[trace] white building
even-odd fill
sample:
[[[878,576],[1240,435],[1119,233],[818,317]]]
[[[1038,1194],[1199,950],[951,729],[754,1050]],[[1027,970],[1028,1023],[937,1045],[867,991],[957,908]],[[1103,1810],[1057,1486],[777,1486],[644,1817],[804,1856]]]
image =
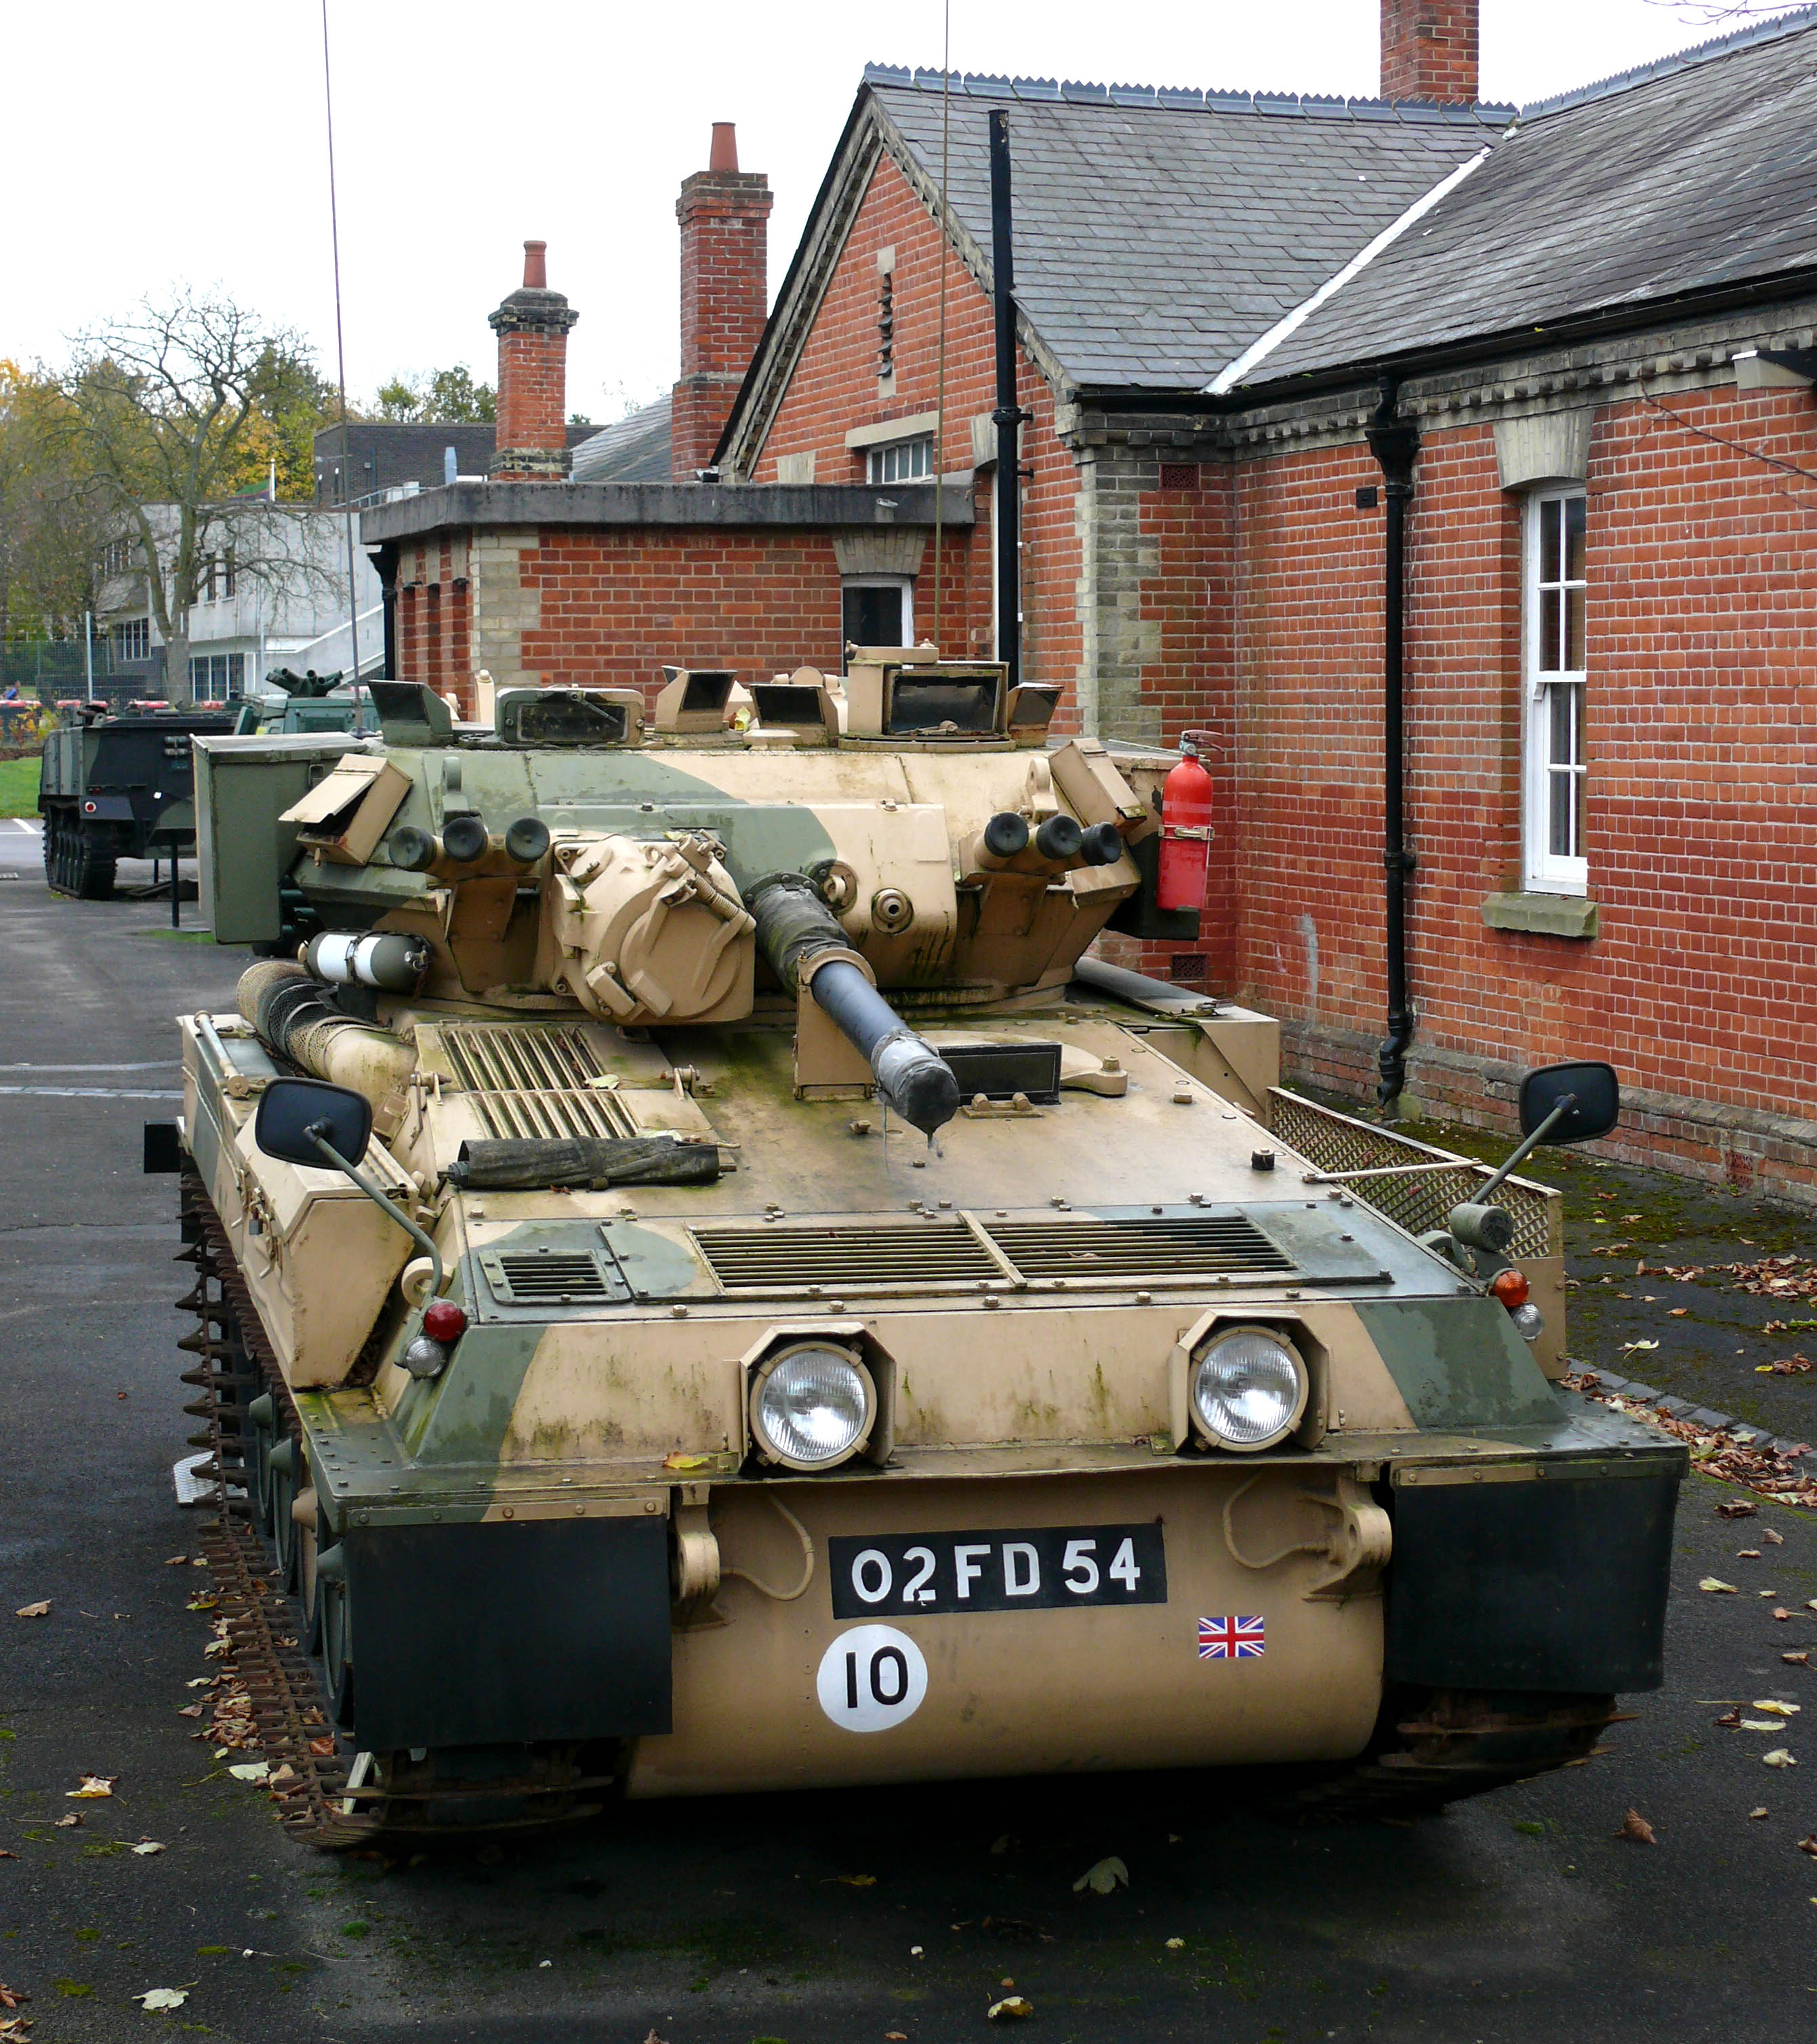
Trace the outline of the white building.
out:
[[[190,692],[196,701],[230,701],[258,687],[273,668],[351,673],[356,663],[362,677],[383,673],[382,601],[379,579],[356,534],[352,551],[351,601],[345,511],[253,499],[225,506],[212,520],[207,566],[190,617]],[[95,630],[106,641],[106,667],[115,670],[146,660],[145,687],[177,701],[182,694],[162,668],[163,641],[149,601],[136,540],[125,539],[110,548]],[[175,507],[149,507],[159,532],[175,530]]]

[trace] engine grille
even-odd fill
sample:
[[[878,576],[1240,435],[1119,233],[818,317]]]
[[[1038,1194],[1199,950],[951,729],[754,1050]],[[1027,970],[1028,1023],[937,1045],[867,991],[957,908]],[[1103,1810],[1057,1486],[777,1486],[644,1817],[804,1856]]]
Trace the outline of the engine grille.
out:
[[[490,1136],[498,1139],[634,1135],[638,1132],[635,1121],[610,1089],[592,1083],[607,1076],[583,1032],[572,1025],[511,1024],[444,1025],[440,1029],[440,1039],[457,1079]]]
[[[585,1252],[545,1251],[484,1255],[481,1263],[494,1291],[507,1303],[521,1305],[556,1304],[607,1300],[615,1294],[596,1256]]]
[[[1190,1285],[1236,1274],[1262,1278],[1296,1272],[1293,1261],[1242,1215],[1192,1214],[1169,1217],[943,1220],[908,1224],[880,1219],[875,1224],[695,1227],[692,1238],[724,1290],[729,1294],[809,1295],[969,1291],[981,1288],[1117,1284]]]
[[[1242,1215],[1200,1215],[1172,1218],[1054,1220],[992,1222],[989,1231],[998,1247],[1030,1281],[1146,1279],[1174,1282],[1235,1274],[1285,1274],[1296,1270],[1293,1261]]]
[[[977,1236],[960,1221],[901,1225],[831,1227],[694,1228],[693,1239],[725,1292],[732,1293],[851,1289],[871,1294],[894,1289],[925,1290],[947,1286],[971,1290],[1006,1275]]]

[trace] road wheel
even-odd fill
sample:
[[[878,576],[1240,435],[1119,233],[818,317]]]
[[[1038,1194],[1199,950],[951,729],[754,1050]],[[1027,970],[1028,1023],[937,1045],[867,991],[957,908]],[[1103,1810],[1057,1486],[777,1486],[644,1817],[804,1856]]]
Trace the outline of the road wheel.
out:
[[[57,883],[56,864],[61,832],[60,823],[56,812],[44,813],[42,820],[41,847],[46,885],[54,889]]]

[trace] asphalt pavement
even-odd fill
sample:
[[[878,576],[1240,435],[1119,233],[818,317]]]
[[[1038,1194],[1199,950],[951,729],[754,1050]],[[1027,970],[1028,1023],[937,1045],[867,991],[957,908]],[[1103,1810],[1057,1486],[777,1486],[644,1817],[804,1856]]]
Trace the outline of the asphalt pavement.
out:
[[[175,1012],[229,1002],[244,956],[170,929],[165,902],[68,903],[43,889],[34,834],[0,822],[0,1983],[29,1994],[29,2044],[202,2034],[242,2044],[842,2044],[899,2036],[920,2044],[989,2034],[987,2007],[1013,1991],[1034,2004],[1024,2031],[1056,2040],[1470,2040],[1792,2039],[1817,2027],[1817,1863],[1796,1842],[1817,1829],[1817,1676],[1780,1656],[1817,1647],[1817,1516],[1764,1504],[1751,1520],[1719,1519],[1720,1487],[1693,1477],[1680,1509],[1665,1690],[1638,1699],[1591,1763],[1413,1824],[1294,1829],[1250,1808],[1243,1786],[1212,1776],[1116,1777],[632,1807],[582,1831],[403,1862],[325,1858],[283,1838],[262,1794],[226,1777],[178,1712],[207,1668],[194,1522],[175,1505],[169,1467],[186,1450],[171,1181],[140,1176],[141,1123],[175,1111]],[[1811,1254],[1811,1226],[1754,1201],[1586,1162],[1572,1167],[1574,1351],[1665,1386],[1703,1374],[1696,1395],[1809,1439],[1817,1377],[1757,1377],[1756,1365],[1788,1352],[1769,1301],[1694,1279],[1637,1283],[1622,1241],[1681,1269],[1681,1246]],[[1732,1703],[1761,1723],[1760,1701],[1800,1704],[1781,1736],[1716,1726]],[[1114,1854],[1130,1881],[1109,1897],[1074,1889],[1086,1868]],[[157,1988],[186,1994],[175,2010],[151,2014],[133,1997]],[[1648,1820],[1657,1843],[1616,1838],[1630,1808]],[[110,1796],[74,1799],[83,1774],[114,1777]],[[1642,1374],[1622,1344],[1655,1338]]]

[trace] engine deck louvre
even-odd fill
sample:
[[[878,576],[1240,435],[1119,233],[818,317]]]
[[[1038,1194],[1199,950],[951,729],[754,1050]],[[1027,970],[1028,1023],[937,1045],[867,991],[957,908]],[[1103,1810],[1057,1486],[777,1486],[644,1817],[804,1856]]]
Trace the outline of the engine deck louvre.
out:
[[[493,1024],[442,1024],[438,1034],[456,1080],[490,1136],[501,1139],[597,1136],[624,1137],[639,1133],[636,1123],[610,1089],[594,1083],[607,1075],[582,1028],[570,1026],[509,1023]]]
[[[952,1220],[904,1224],[891,1216],[869,1226],[785,1224],[693,1226],[690,1235],[725,1294],[804,1297],[815,1293],[867,1294],[1011,1287],[1035,1289],[1093,1282],[1190,1285],[1231,1276],[1259,1278],[1296,1274],[1300,1266],[1243,1215],[1191,1215],[1166,1218],[987,1220],[975,1214]]]

